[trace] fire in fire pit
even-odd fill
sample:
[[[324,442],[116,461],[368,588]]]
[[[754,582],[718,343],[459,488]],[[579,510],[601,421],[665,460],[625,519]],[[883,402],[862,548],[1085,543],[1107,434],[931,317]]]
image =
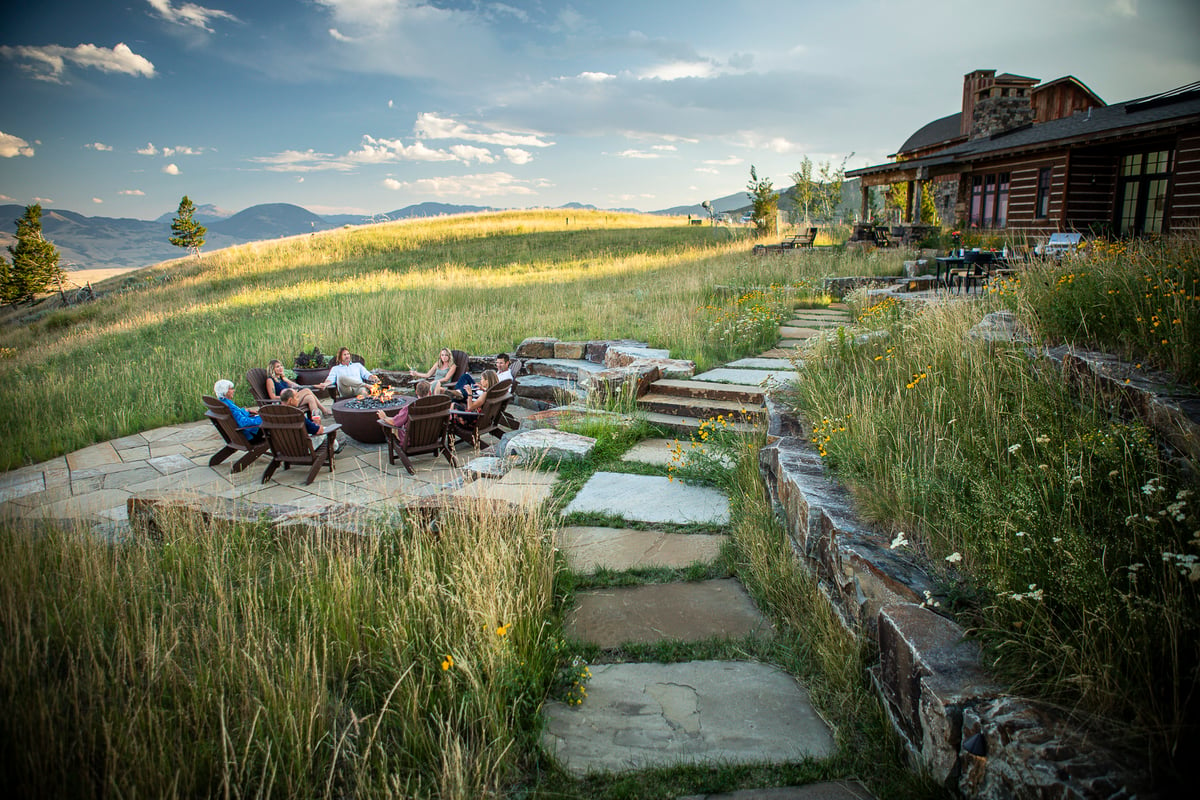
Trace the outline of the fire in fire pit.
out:
[[[345,408],[360,410],[364,409],[377,410],[395,409],[411,401],[411,399],[397,394],[394,390],[376,385],[371,387],[368,394],[363,397],[350,400],[343,404]]]

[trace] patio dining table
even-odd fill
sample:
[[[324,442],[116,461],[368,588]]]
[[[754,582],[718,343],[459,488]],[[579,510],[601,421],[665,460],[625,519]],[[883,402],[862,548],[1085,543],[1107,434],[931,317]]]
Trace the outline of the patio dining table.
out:
[[[952,270],[965,268],[966,258],[962,256],[940,256],[935,259],[936,263],[935,270],[935,288],[942,287],[949,289]],[[943,266],[945,270],[945,278],[942,277]]]

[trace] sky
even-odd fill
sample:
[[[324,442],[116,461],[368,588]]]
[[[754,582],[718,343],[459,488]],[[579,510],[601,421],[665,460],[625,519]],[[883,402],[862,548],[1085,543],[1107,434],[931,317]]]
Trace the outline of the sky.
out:
[[[729,195],[745,188],[751,166],[783,189],[804,158],[854,168],[883,162],[917,127],[960,109],[962,76],[979,68],[1049,80],[1073,74],[1108,103],[1132,99],[1200,80],[1200,3],[1195,0],[725,0],[721,2],[661,0],[241,0],[63,0],[15,5],[5,11],[0,42],[0,203],[35,203],[94,216],[152,218],[176,209],[182,196],[232,212],[260,203],[291,202],[319,214],[377,214],[426,201],[500,207],[556,207],[570,202],[653,210]]]

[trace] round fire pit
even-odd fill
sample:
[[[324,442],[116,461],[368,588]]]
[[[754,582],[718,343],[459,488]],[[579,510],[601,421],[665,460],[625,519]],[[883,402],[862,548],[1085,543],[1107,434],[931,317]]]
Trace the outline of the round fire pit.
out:
[[[370,397],[362,398],[350,398],[337,401],[333,404],[333,415],[336,421],[342,425],[342,429],[348,436],[362,443],[382,444],[385,440],[385,430],[377,424],[377,412],[382,410],[389,416],[393,415],[402,407],[414,401],[415,397],[399,396],[386,401]]]

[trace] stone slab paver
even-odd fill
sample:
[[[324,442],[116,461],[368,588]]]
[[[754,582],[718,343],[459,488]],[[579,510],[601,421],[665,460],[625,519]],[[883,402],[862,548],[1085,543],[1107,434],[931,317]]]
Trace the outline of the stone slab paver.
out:
[[[61,499],[32,510],[28,516],[55,519],[75,519],[82,520],[96,517],[103,511],[126,505],[130,492],[118,489],[103,489]]]
[[[727,383],[760,384],[764,381],[769,380],[777,384],[796,381],[796,374],[794,369],[790,368],[786,370],[765,370],[716,368],[695,376],[694,380],[718,383]]]
[[[500,479],[501,483],[512,485],[531,485],[553,487],[558,481],[558,472],[527,469],[517,467],[510,470]]]
[[[626,642],[649,643],[664,641],[695,641],[715,637],[741,638],[751,635],[769,635],[772,629],[738,580],[728,578],[693,582],[679,582],[579,591],[565,621],[565,631],[572,637],[608,648],[616,647]]]
[[[779,370],[790,370],[794,368],[791,360],[787,358],[771,358],[754,357],[741,359],[725,364],[725,368],[742,369]]]
[[[738,790],[733,792],[690,795],[677,800],[874,800],[874,795],[858,781],[829,781],[799,786],[777,787]]]
[[[623,455],[621,460],[627,462],[635,462],[663,466],[669,465],[672,459],[672,448],[678,444],[678,440],[655,438],[640,441],[634,445]]]
[[[779,763],[829,757],[836,751],[832,732],[812,707],[807,691],[790,675],[770,665],[753,662],[704,661],[669,664],[611,664],[592,667],[587,699],[575,708],[556,702],[546,705],[547,724],[541,738],[542,747],[574,775],[582,776],[591,771],[623,772],[650,767],[697,763]]]
[[[47,487],[44,473],[36,473],[11,476],[0,476],[0,503],[44,491]]]
[[[651,567],[684,568],[696,562],[709,563],[718,557],[721,547],[728,539],[728,535],[683,534],[649,530],[584,526],[565,526],[556,532],[556,544],[564,553],[569,568],[579,573],[591,574],[601,567],[617,571]]]
[[[110,442],[104,442],[74,452],[66,456],[69,468],[73,470],[101,466],[107,464],[115,464],[122,463],[122,459]]]
[[[795,327],[786,325],[779,328],[780,337],[788,339],[806,339],[810,337],[822,333],[819,329],[812,327]]]
[[[664,477],[605,472],[596,472],[565,508],[563,513],[586,512],[611,514],[627,520],[653,523],[702,524],[727,525],[730,519],[728,498],[718,490],[702,486],[687,485]]]
[[[466,498],[478,498],[521,506],[534,506],[539,505],[551,496],[552,486],[540,484],[523,484],[507,483],[486,479],[480,479],[451,492],[452,496]]]

